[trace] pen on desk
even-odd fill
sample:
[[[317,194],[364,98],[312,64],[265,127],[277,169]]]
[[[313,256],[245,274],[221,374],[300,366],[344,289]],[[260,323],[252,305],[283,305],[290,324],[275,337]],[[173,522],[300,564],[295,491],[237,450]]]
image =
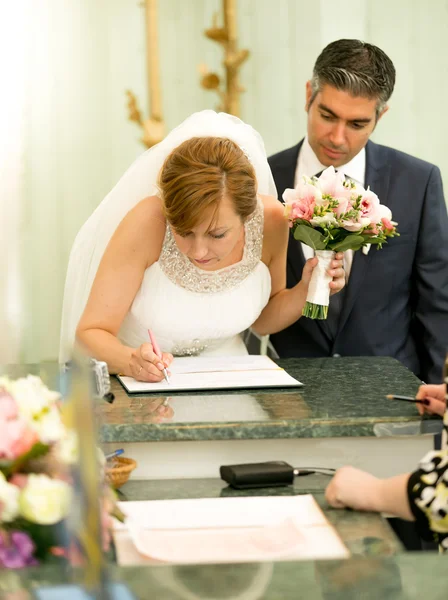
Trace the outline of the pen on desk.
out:
[[[124,449],[118,449],[113,452],[105,456],[106,461],[112,460],[114,458],[124,453]]]
[[[155,354],[162,360],[162,353],[158,345],[154,335],[150,329],[148,329],[148,332],[153,349]],[[163,367],[163,371],[164,377],[167,383],[169,384],[170,382],[167,371],[165,367]]]
[[[425,399],[416,399],[412,397],[406,396],[396,395],[390,394],[386,396],[387,399],[405,401],[407,402],[418,403],[422,404],[426,406],[429,406],[430,404],[429,400]]]

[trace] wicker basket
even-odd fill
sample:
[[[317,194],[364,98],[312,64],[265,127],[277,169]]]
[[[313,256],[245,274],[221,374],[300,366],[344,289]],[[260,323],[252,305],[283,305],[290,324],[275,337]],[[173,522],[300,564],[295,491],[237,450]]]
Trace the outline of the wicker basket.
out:
[[[114,457],[114,466],[108,467],[106,466],[105,471],[106,479],[113,488],[117,489],[126,483],[129,478],[131,472],[136,468],[137,464],[135,460],[130,458],[120,457]]]

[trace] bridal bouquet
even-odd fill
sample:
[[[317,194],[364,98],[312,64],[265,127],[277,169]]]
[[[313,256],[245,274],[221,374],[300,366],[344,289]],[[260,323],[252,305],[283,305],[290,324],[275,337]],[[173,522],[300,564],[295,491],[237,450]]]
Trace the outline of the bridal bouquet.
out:
[[[368,251],[371,245],[376,245],[379,250],[387,239],[399,235],[396,230],[397,223],[393,221],[391,211],[379,201],[378,197],[369,189],[365,190],[362,186],[345,178],[343,173],[335,171],[334,167],[329,167],[318,177],[309,178],[304,176],[295,189],[286,189],[283,195],[285,206],[285,216],[289,221],[295,239],[313,248],[318,259],[318,264],[312,274],[305,306],[302,314],[313,319],[327,319],[331,278],[327,273],[335,252],[342,252],[348,250],[358,250],[363,247]]]
[[[38,564],[38,559],[45,559],[50,556],[66,556],[66,552],[60,543],[65,537],[64,521],[69,514],[72,497],[72,484],[68,469],[77,461],[77,435],[65,425],[59,394],[48,389],[38,377],[30,375],[13,381],[7,377],[0,377],[0,567],[17,568]],[[99,450],[99,460],[104,462],[104,457]]]

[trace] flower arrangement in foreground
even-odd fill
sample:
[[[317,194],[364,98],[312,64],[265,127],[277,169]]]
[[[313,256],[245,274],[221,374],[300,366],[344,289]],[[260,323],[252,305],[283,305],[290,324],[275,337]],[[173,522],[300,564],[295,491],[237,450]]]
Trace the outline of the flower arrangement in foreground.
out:
[[[381,204],[375,193],[350,180],[346,180],[344,174],[329,166],[318,178],[304,176],[295,189],[286,189],[283,195],[285,206],[285,216],[289,221],[295,239],[313,248],[318,259],[318,264],[313,271],[303,312],[304,316],[314,319],[327,319],[331,277],[326,273],[335,252],[364,249],[366,254],[372,245],[376,245],[379,250],[387,239],[399,235],[396,228],[397,223],[392,220],[392,214],[389,208]]]
[[[29,376],[15,380],[0,376],[0,567],[17,568],[34,565],[50,556],[67,556],[67,549],[59,546],[65,537],[64,521],[69,514],[72,496],[72,488],[69,469],[77,460],[77,435],[64,424],[59,394],[48,389],[38,376]],[[105,487],[107,502],[107,513],[112,511],[113,503]],[[103,542],[107,545],[109,522],[105,519],[106,526],[103,532]],[[99,450],[99,461],[104,463],[104,457]]]

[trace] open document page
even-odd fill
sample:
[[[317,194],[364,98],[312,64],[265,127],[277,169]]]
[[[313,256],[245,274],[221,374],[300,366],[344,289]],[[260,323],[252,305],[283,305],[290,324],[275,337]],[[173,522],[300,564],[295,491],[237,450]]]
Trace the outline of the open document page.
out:
[[[292,377],[267,356],[253,355],[211,357],[183,357],[175,358],[170,368],[170,384],[163,380],[157,383],[147,383],[137,381],[131,377],[118,375],[118,378],[128,393],[139,393],[199,390],[268,388],[273,387],[295,387],[303,385]]]

